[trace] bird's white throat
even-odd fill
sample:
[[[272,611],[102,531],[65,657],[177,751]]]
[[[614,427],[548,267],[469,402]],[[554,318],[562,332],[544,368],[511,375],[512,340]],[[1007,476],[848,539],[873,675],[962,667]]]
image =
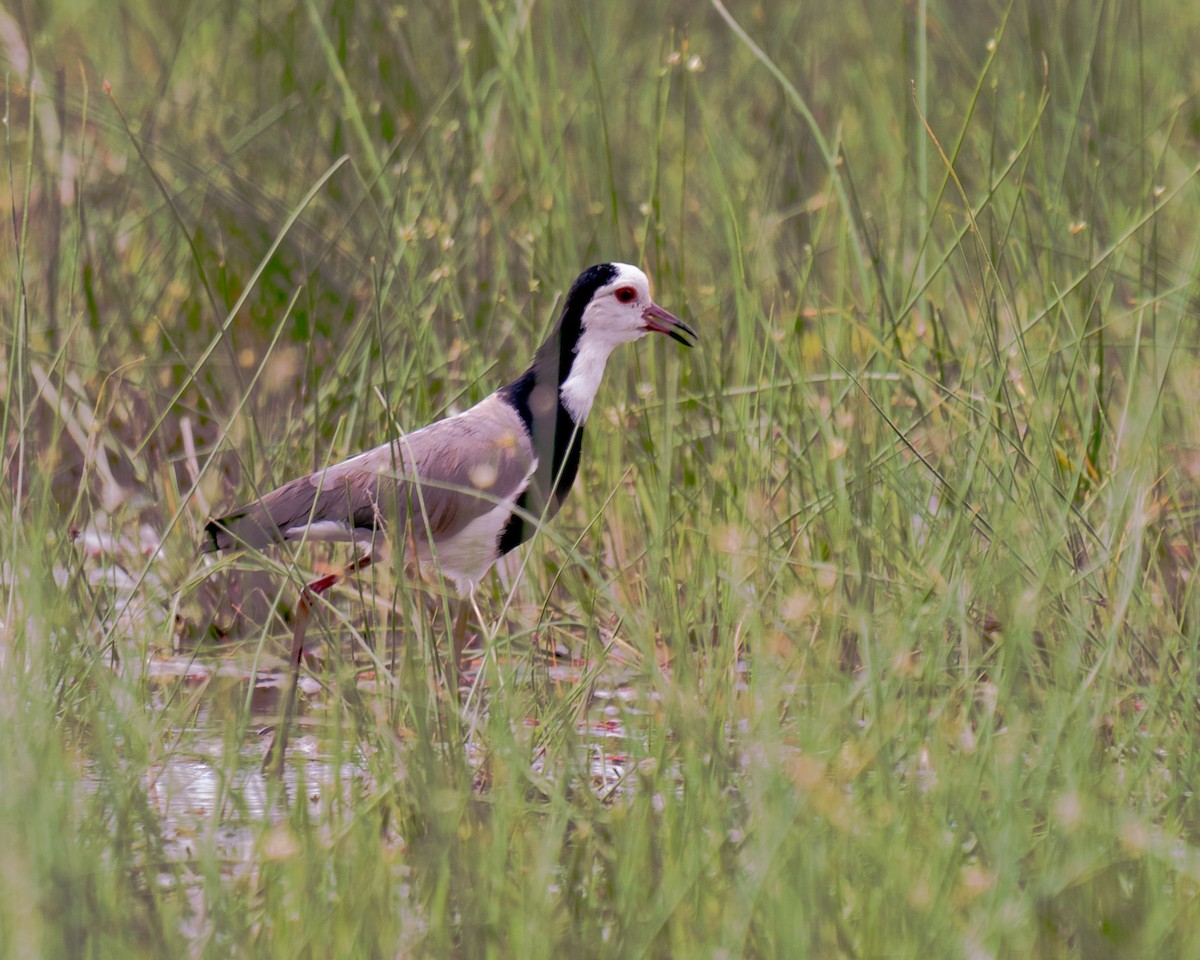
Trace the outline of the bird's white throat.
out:
[[[578,347],[569,374],[560,387],[560,398],[575,424],[582,424],[586,421],[603,377],[607,361],[615,347],[630,338],[607,335],[601,331],[584,331],[578,342]]]

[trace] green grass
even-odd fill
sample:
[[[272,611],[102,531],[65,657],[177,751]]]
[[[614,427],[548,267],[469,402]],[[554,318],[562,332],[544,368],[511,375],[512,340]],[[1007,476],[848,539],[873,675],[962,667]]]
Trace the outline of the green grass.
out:
[[[187,4],[47,2],[0,14],[5,93],[0,369],[5,477],[0,504],[0,956],[1188,957],[1200,928],[1197,529],[1200,471],[1199,8],[1166,2],[982,4],[387,4],[362,0]],[[566,509],[518,558],[511,589],[493,575],[479,596],[487,655],[473,691],[458,701],[441,682],[447,611],[382,566],[339,591],[319,621],[330,655],[304,708],[283,782],[257,774],[277,702],[245,681],[284,655],[297,585],[345,552],[312,548],[210,564],[195,549],[210,513],[482,397],[522,368],[581,267],[608,258],[645,264],[661,301],[702,331],[699,350],[648,341],[615,356],[588,430],[584,469]],[[571,677],[535,657],[533,640],[566,646],[583,664]]]

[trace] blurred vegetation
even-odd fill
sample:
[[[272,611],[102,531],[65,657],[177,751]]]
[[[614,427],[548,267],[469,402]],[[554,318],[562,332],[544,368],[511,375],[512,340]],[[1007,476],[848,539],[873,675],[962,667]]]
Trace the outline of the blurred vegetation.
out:
[[[1188,956],[1199,924],[1200,831],[1193,721],[1197,707],[1200,243],[1200,7],[1161,0],[866,3],[393,4],[364,0],[88,4],[79,0],[16,1],[0,11],[5,106],[0,273],[0,409],[5,455],[0,520],[0,952],[17,956]],[[306,719],[318,761],[300,754],[283,785],[260,780],[262,693],[229,676],[276,663],[296,588],[314,567],[346,559],[336,548],[202,563],[195,548],[209,513],[477,400],[521,369],[581,267],[612,258],[644,264],[660,301],[702,331],[699,350],[645,343],[614,358],[593,416],[578,488],[563,513],[480,598],[485,656],[477,687],[460,702],[438,679],[443,625],[389,569],[372,570],[324,612],[332,656]],[[587,717],[603,687],[627,689],[622,789],[595,789],[594,759],[614,752]],[[578,683],[549,672],[532,639],[582,660]]]

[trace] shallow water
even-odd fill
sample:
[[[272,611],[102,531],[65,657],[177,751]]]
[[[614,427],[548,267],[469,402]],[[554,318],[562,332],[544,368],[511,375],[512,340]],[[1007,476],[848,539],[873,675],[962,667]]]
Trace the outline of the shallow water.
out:
[[[264,824],[280,822],[295,803],[305,802],[314,816],[337,796],[346,800],[374,789],[370,766],[357,738],[339,740],[333,720],[339,706],[339,685],[321,683],[306,668],[299,680],[297,701],[279,791],[261,769],[278,720],[287,678],[282,668],[252,672],[245,657],[202,658],[191,654],[153,658],[144,674],[154,687],[153,703],[163,717],[176,717],[178,726],[165,725],[160,734],[170,747],[163,762],[146,772],[147,791],[160,822],[168,858],[182,865],[193,860],[196,837],[204,836],[215,847],[229,876],[237,876],[263,852],[254,850]],[[646,755],[645,737],[638,731],[639,701],[653,699],[623,680],[619,668],[597,681],[582,662],[561,660],[521,666],[506,679],[541,670],[541,679],[568,688],[587,679],[593,684],[585,711],[576,724],[581,754],[576,769],[588,771],[588,788],[608,802],[633,789],[634,757]],[[481,717],[493,692],[477,682],[478,660],[461,677],[460,700]],[[485,762],[487,748],[469,728],[462,746],[467,765],[479,771]],[[360,675],[354,687],[366,700],[387,696],[385,686],[369,670]],[[230,744],[230,725],[248,702],[251,720],[241,744]],[[531,749],[532,772],[546,776],[544,750]],[[530,716],[523,724],[533,730],[539,722]]]

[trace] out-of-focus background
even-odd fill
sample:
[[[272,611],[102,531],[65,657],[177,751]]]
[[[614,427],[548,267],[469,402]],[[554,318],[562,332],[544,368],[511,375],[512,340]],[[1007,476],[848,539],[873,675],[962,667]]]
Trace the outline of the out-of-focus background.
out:
[[[0,582],[0,953],[16,956],[1181,956],[1197,926],[1200,852],[1196,751],[1200,272],[1200,9],[1163,0],[866,3],[394,4],[367,0],[15,1],[0,11],[4,98],[0,304]],[[564,513],[482,588],[476,658],[459,696],[443,680],[448,610],[384,563],[340,590],[320,616],[285,779],[260,776],[298,586],[350,557],[346,548],[315,547],[214,562],[196,554],[204,520],[283,481],[469,405],[521,371],[582,267],[614,258],[644,265],[660,302],[702,332],[696,351],[649,340],[615,355],[588,427],[584,468]]]

